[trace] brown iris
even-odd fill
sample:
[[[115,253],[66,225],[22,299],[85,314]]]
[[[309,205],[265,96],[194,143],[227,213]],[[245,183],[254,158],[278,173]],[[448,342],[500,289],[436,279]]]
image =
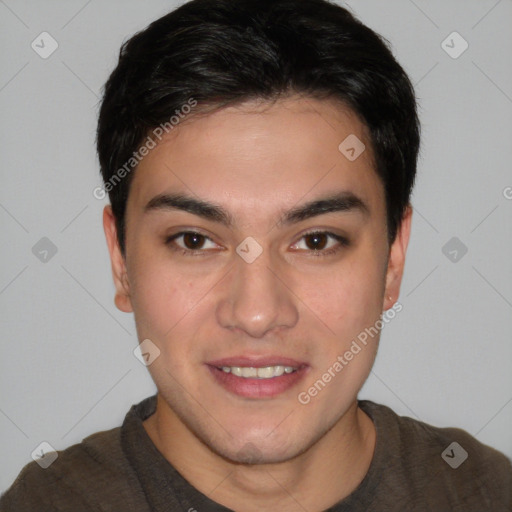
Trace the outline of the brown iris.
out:
[[[323,233],[315,233],[309,234],[304,236],[306,243],[307,247],[311,250],[321,250],[325,248],[328,242],[328,236]]]

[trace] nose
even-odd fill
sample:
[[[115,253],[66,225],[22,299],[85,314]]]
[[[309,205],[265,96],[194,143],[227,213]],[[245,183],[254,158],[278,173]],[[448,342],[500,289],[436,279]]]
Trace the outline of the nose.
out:
[[[271,331],[294,327],[298,320],[298,310],[295,303],[296,298],[291,289],[287,287],[286,278],[277,267],[272,268],[269,259],[264,252],[257,260],[249,264],[241,258],[237,260],[225,283],[224,293],[217,307],[217,319],[221,327],[239,330],[254,338],[261,338]]]

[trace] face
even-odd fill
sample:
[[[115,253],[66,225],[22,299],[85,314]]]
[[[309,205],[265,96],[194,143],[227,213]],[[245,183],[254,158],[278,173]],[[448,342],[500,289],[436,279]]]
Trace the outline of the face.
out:
[[[264,462],[285,461],[305,451],[334,426],[355,405],[358,392],[369,374],[377,349],[378,335],[354,348],[353,342],[362,331],[375,325],[384,309],[390,308],[398,295],[408,237],[410,214],[405,217],[395,243],[388,247],[384,187],[373,169],[371,149],[363,125],[353,113],[329,101],[291,97],[270,105],[248,103],[186,120],[144,158],[133,177],[126,213],[126,252],[123,258],[116,241],[115,224],[108,207],[104,217],[117,291],[116,303],[121,310],[134,312],[139,340],[151,340],[161,353],[148,368],[167,407],[168,418],[189,431],[217,453],[233,461],[247,462],[254,450]],[[337,148],[351,134],[366,145],[366,150],[352,162]]]

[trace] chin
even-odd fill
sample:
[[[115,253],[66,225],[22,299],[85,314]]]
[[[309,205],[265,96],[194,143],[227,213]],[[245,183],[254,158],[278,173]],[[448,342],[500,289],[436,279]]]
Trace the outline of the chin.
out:
[[[289,446],[284,449],[281,445],[278,450],[273,446],[262,446],[257,443],[252,442],[248,442],[235,452],[231,446],[227,451],[219,450],[220,455],[231,462],[240,464],[249,465],[275,464],[288,461],[298,455],[299,451]]]
[[[229,461],[234,463],[250,465],[267,464],[277,464],[291,460],[305,452],[315,443],[318,436],[306,437],[304,432],[291,432],[269,435],[272,429],[269,429],[259,436],[250,435],[246,432],[235,435],[229,439],[212,439],[204,440],[211,450]]]

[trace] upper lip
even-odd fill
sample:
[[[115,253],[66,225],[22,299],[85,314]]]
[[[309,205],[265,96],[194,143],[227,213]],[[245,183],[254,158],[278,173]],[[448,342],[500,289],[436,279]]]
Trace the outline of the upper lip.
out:
[[[229,357],[207,362],[206,364],[219,368],[226,367],[249,367],[260,368],[272,366],[287,366],[295,368],[306,366],[306,363],[291,358],[280,356],[275,356],[260,356],[256,357],[244,356],[237,356]]]

